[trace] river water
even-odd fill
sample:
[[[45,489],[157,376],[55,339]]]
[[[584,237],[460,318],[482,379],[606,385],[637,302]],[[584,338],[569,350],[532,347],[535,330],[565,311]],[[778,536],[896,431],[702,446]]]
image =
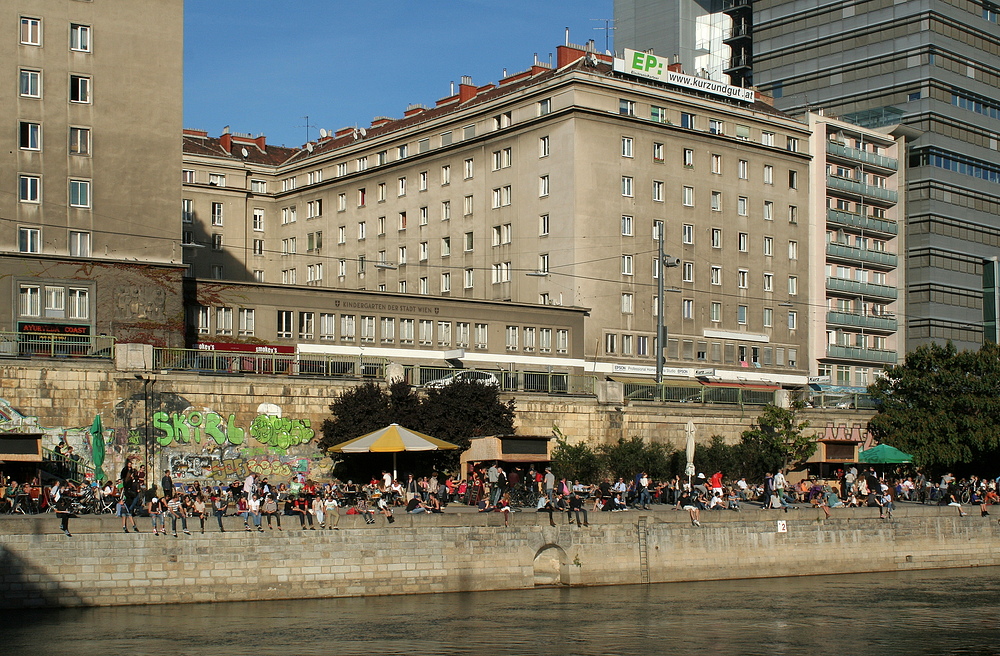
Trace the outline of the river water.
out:
[[[606,587],[317,600],[26,611],[0,615],[0,654],[89,656],[183,654],[221,656],[241,654],[355,654],[428,656],[438,654],[630,654],[795,655],[1000,654],[1000,567],[876,574]]]

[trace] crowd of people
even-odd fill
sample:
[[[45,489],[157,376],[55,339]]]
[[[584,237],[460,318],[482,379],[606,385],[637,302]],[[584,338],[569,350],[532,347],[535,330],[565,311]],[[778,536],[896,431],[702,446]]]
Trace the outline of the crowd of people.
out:
[[[406,477],[404,482],[385,471],[364,484],[336,481],[318,484],[300,473],[287,482],[273,483],[255,473],[223,485],[175,484],[168,471],[157,485],[145,485],[146,474],[141,466],[127,459],[116,482],[79,486],[60,480],[45,488],[35,479],[24,486],[0,476],[0,512],[44,512],[52,509],[60,519],[61,530],[70,537],[69,520],[80,512],[109,511],[121,519],[122,532],[140,532],[139,523],[148,517],[153,535],[178,535],[178,522],[181,533],[212,530],[212,517],[219,532],[227,531],[226,517],[240,517],[243,532],[281,531],[290,526],[303,530],[339,530],[341,514],[361,515],[371,525],[381,516],[387,524],[395,523],[394,513],[441,513],[448,504],[466,504],[484,512],[503,513],[505,526],[514,510],[529,509],[547,513],[550,525],[555,526],[555,514],[565,515],[568,523],[589,527],[589,512],[624,512],[660,504],[687,512],[693,526],[700,526],[702,511],[741,510],[746,503],[787,512],[805,505],[821,509],[828,518],[832,507],[878,507],[880,518],[890,518],[899,501],[955,506],[963,517],[968,506],[979,505],[982,516],[989,516],[989,506],[1000,502],[1000,480],[974,476],[959,480],[949,473],[934,481],[922,473],[896,478],[879,477],[874,467],[847,466],[825,481],[807,477],[791,484],[782,470],[766,474],[762,480],[751,483],[744,478],[726,479],[722,472],[673,477],[659,482],[643,471],[628,480],[622,477],[587,484],[554,475],[551,467],[512,467],[508,473],[501,462],[483,463],[463,479],[452,476]]]

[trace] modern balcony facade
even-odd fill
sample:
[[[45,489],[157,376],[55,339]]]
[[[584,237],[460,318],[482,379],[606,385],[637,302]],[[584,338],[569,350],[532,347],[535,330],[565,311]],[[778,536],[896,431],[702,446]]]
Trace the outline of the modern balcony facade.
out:
[[[893,204],[897,203],[898,197],[897,191],[893,190],[866,184],[853,180],[833,175],[827,175],[827,186],[832,189],[869,199],[880,200],[888,204]]]
[[[859,328],[865,330],[879,331],[888,333],[897,331],[897,321],[895,318],[836,311],[827,311],[827,326]]]
[[[869,283],[864,283],[846,279],[831,277],[828,276],[826,286],[827,291],[868,298],[874,300],[878,299],[887,300],[895,300],[898,296],[898,292],[897,288],[884,285]]]
[[[850,147],[833,141],[827,140],[827,153],[836,156],[857,162],[866,164],[890,171],[894,171],[898,170],[898,159],[887,157],[863,150]]]
[[[870,233],[876,233],[880,236],[890,237],[898,235],[898,224],[894,221],[868,216],[864,216],[854,213],[835,209],[827,208],[827,224],[832,225],[853,228]]]
[[[862,262],[866,264],[888,269],[896,268],[898,259],[896,254],[860,248],[833,242],[829,242],[826,246],[826,253],[829,258],[836,260],[855,262]]]
[[[834,344],[827,344],[827,357],[832,359],[845,360],[854,362],[857,361],[895,365],[897,362],[897,351],[869,349],[860,347],[845,346]]]

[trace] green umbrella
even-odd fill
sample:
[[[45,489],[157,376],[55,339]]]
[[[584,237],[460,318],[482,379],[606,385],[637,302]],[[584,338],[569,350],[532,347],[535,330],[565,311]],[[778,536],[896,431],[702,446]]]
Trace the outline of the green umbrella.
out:
[[[97,481],[102,481],[105,477],[102,467],[106,453],[101,417],[98,413],[94,419],[92,425],[89,430],[92,436],[92,457],[95,467],[95,476]]]
[[[859,453],[858,460],[861,463],[878,464],[897,464],[910,463],[913,461],[913,457],[887,444],[879,444],[879,445]]]

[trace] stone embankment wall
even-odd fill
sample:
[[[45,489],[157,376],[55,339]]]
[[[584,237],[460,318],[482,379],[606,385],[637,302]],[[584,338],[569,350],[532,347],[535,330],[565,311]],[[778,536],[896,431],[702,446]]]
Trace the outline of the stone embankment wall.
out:
[[[177,538],[150,535],[147,520],[139,521],[144,533],[124,535],[111,517],[73,519],[73,539],[58,533],[54,516],[0,521],[0,607],[118,605],[304,598],[532,588],[537,585],[598,585],[810,575],[1000,565],[1000,554],[994,549],[1000,530],[994,517],[959,517],[953,508],[907,506],[887,521],[879,520],[875,509],[836,510],[829,521],[815,508],[783,513],[748,509],[741,513],[705,513],[701,528],[691,526],[684,512],[592,513],[590,528],[567,525],[565,517],[557,517],[557,526],[551,528],[544,513],[516,513],[506,528],[500,515],[450,514],[431,516],[400,516],[391,527],[380,517],[376,525],[368,527],[355,516],[343,516],[340,531],[301,531],[287,524],[284,532],[244,533],[236,522],[227,533],[212,532]]]

